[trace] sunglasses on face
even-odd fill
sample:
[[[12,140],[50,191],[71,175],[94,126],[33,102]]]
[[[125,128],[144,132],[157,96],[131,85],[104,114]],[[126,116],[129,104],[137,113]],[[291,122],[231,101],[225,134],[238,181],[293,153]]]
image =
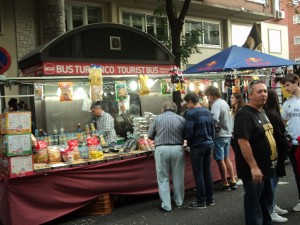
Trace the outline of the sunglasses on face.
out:
[[[265,83],[261,80],[255,80],[251,81],[251,83],[249,84],[249,88],[251,88],[254,84],[261,83]]]

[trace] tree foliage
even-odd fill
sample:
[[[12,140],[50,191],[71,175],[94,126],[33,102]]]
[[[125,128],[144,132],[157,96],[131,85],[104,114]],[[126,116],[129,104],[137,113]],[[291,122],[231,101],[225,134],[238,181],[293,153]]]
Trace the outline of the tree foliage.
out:
[[[191,1],[192,0],[179,0],[175,1],[171,0],[157,0],[158,6],[154,13],[154,14],[159,16],[166,15],[168,19],[171,39],[167,37],[157,37],[167,48],[171,49],[171,51],[175,57],[175,64],[180,67],[181,62],[186,64],[190,55],[196,53],[200,53],[200,49],[197,47],[200,42],[199,38],[203,30],[200,29],[193,31],[188,35],[182,34],[184,23],[185,18],[187,14]],[[176,10],[181,7],[180,13]]]

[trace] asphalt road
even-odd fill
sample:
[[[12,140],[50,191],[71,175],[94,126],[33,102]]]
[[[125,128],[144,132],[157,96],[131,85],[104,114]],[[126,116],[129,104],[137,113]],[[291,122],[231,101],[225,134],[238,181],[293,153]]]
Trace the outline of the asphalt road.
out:
[[[184,207],[172,209],[174,210],[168,213],[158,210],[160,202],[158,195],[148,196],[114,196],[115,202],[114,208],[112,213],[107,215],[89,216],[81,216],[70,214],[48,223],[46,225],[133,225],[222,225],[226,224],[231,225],[240,225],[244,224],[243,198],[243,189],[241,185],[237,190],[226,192],[215,192],[215,197],[216,205],[203,209],[197,210]],[[300,213],[291,212],[292,207],[297,203],[297,192],[291,165],[287,163],[286,167],[287,171],[287,176],[281,179],[277,189],[277,204],[282,208],[290,211],[286,216],[289,220],[286,224],[295,225],[300,225]],[[190,190],[186,192],[184,205],[187,205],[195,199],[195,190]]]

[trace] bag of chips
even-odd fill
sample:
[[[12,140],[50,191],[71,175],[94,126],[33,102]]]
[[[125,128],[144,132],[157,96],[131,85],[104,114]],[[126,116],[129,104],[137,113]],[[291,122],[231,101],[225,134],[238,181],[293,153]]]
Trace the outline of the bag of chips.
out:
[[[48,163],[48,147],[46,142],[44,141],[39,140],[38,142],[37,140],[36,149],[36,154],[34,156],[34,163]]]

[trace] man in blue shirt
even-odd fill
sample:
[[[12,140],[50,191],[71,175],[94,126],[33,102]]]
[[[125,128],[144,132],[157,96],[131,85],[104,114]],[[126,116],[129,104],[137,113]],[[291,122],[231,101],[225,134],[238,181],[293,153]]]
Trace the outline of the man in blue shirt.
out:
[[[176,104],[172,101],[168,101],[163,104],[163,113],[157,116],[150,125],[148,132],[148,137],[153,140],[156,147],[155,154],[155,159],[157,179],[160,198],[162,202],[160,206],[161,210],[168,212],[172,211],[169,178],[169,174],[172,173],[173,191],[174,193],[173,198],[176,206],[179,207],[182,205],[184,198],[184,179],[185,159],[183,147],[183,132],[185,121],[183,117],[176,114],[177,108]]]
[[[194,209],[202,209],[215,204],[213,197],[213,183],[211,171],[211,155],[213,151],[213,143],[215,132],[215,128],[214,124],[213,115],[209,110],[204,107],[200,106],[198,95],[195,93],[188,93],[184,98],[186,105],[189,110],[186,115],[186,123],[184,131],[184,137],[187,141],[187,144],[190,148],[190,153],[194,179],[195,179],[197,200],[193,202],[186,207]]]

